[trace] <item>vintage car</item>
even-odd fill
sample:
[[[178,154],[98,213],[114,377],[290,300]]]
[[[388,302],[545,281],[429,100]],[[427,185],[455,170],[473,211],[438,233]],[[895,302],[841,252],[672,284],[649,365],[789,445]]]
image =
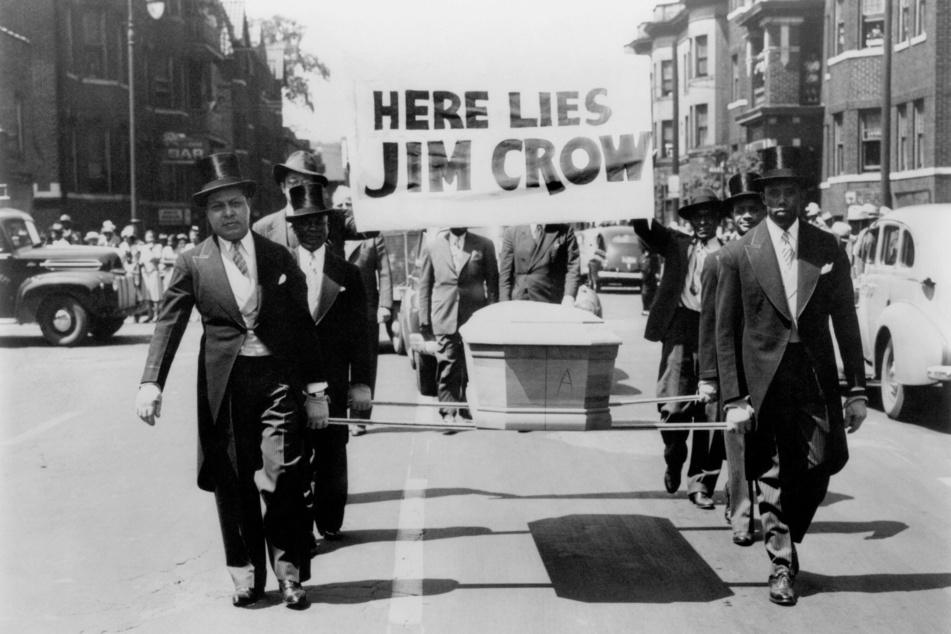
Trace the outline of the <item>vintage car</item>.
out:
[[[857,311],[864,354],[881,386],[881,399],[885,413],[892,418],[901,418],[920,392],[940,383],[945,391],[951,389],[951,258],[947,250],[947,237],[951,235],[951,204],[931,204],[906,207],[887,213],[859,236],[854,252],[859,259],[856,279]]]
[[[606,285],[628,285],[638,287],[642,284],[641,260],[644,250],[632,227],[626,224],[620,225],[595,227],[577,232],[579,247],[582,273],[587,275],[588,283],[594,292],[598,292]]]
[[[18,209],[0,208],[0,323],[38,323],[46,340],[52,345],[69,346],[84,343],[90,334],[97,340],[106,340],[120,329],[126,317],[135,313],[139,309],[134,279],[126,274],[118,252],[113,248],[85,246],[55,247],[43,246],[32,217]]]

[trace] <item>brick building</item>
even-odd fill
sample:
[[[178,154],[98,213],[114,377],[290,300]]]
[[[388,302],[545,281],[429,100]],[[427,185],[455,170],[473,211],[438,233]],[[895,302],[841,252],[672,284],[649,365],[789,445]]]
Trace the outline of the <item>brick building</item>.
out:
[[[11,98],[7,89],[0,98],[0,124],[4,131],[4,174],[11,205],[32,212],[42,228],[67,212],[82,230],[97,229],[105,218],[123,226],[131,216],[129,131],[128,30],[128,0],[33,0],[19,3],[4,3],[0,18],[0,69],[5,87],[12,82],[17,96]],[[251,39],[241,0],[166,0],[162,18],[152,19],[144,1],[133,1],[137,217],[142,227],[175,232],[204,221],[191,206],[191,194],[199,188],[193,164],[196,157],[229,150],[240,155],[245,176],[259,182],[259,193],[251,205],[255,216],[271,212],[279,190],[270,177],[271,166],[284,157],[281,84],[268,62],[268,50]],[[23,102],[25,140],[20,154],[10,154],[16,98]],[[25,195],[25,181],[30,181],[30,195]],[[16,170],[10,173],[11,156]]]
[[[851,204],[883,205],[881,181],[883,121],[882,117],[886,0],[827,0],[825,4],[825,81],[823,86],[825,150],[823,158],[822,207],[837,215],[844,215]],[[893,208],[922,203],[951,201],[951,148],[938,141],[951,136],[951,3],[929,0],[892,0],[891,30],[890,143],[889,164]]]

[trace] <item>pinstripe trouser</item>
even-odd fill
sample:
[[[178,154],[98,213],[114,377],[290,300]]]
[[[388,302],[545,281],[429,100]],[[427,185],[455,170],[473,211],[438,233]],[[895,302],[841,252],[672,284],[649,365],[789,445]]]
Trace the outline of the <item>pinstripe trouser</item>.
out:
[[[828,490],[829,474],[824,464],[828,453],[828,416],[825,402],[804,346],[800,344],[789,344],[758,415],[755,433],[747,439],[747,469],[757,480],[760,497],[759,504],[766,548],[775,574],[781,567],[794,567],[795,544],[801,542]]]

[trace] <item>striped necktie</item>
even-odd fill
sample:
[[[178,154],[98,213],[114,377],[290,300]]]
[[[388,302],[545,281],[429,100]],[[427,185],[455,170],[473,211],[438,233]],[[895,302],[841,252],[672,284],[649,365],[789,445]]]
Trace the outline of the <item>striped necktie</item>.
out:
[[[233,249],[232,253],[234,263],[241,273],[246,277],[250,279],[250,272],[246,261],[241,253],[241,241],[239,240],[232,241]]]
[[[795,256],[795,252],[792,243],[792,236],[788,231],[784,231],[781,237],[782,241],[782,254],[783,260],[787,269],[791,269]]]
[[[694,266],[692,270],[691,283],[689,289],[692,295],[699,295],[701,287],[701,274],[707,251],[706,243],[698,241],[695,246],[694,259]]]

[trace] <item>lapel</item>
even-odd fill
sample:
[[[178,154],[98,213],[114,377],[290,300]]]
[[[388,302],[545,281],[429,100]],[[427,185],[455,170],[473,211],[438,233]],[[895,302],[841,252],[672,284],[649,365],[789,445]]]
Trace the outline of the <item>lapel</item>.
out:
[[[269,304],[270,293],[277,281],[273,276],[281,269],[277,259],[278,253],[270,247],[266,238],[252,232],[252,236],[255,247],[259,295],[258,306],[259,314],[258,321],[260,322]]]
[[[745,246],[747,256],[757,279],[770,301],[779,312],[792,322],[792,317],[789,312],[782,277],[777,258],[765,220],[753,228],[750,243]]]
[[[797,295],[798,299],[797,310],[797,319],[802,313],[815,290],[820,276],[822,263],[819,248],[819,243],[812,231],[813,227],[808,225],[800,220],[798,247],[798,278]]]
[[[546,225],[541,224],[543,230],[541,239],[535,246],[530,263],[530,268],[534,267],[538,262],[548,251],[552,243],[558,236],[558,231],[548,231]],[[534,237],[532,232],[531,225],[526,225],[527,239],[534,243]]]
[[[456,276],[461,276],[461,273],[464,271],[469,260],[474,246],[474,240],[469,232],[467,231],[465,238],[463,242],[462,255]]]
[[[244,328],[244,321],[237,304],[222,261],[223,256],[220,250],[217,237],[213,236],[205,240],[200,249],[198,254],[191,256],[194,262],[202,283],[210,289],[210,295],[226,314],[237,324]]]
[[[340,293],[346,290],[342,285],[344,277],[342,267],[339,266],[337,257],[328,250],[325,253],[323,277],[320,294],[315,311],[313,316],[315,323],[319,324],[331,307]]]
[[[296,236],[290,228],[286,216],[292,209],[289,204],[280,211],[276,222],[275,233],[273,241],[277,242],[282,245],[286,246],[294,251],[299,245]]]

